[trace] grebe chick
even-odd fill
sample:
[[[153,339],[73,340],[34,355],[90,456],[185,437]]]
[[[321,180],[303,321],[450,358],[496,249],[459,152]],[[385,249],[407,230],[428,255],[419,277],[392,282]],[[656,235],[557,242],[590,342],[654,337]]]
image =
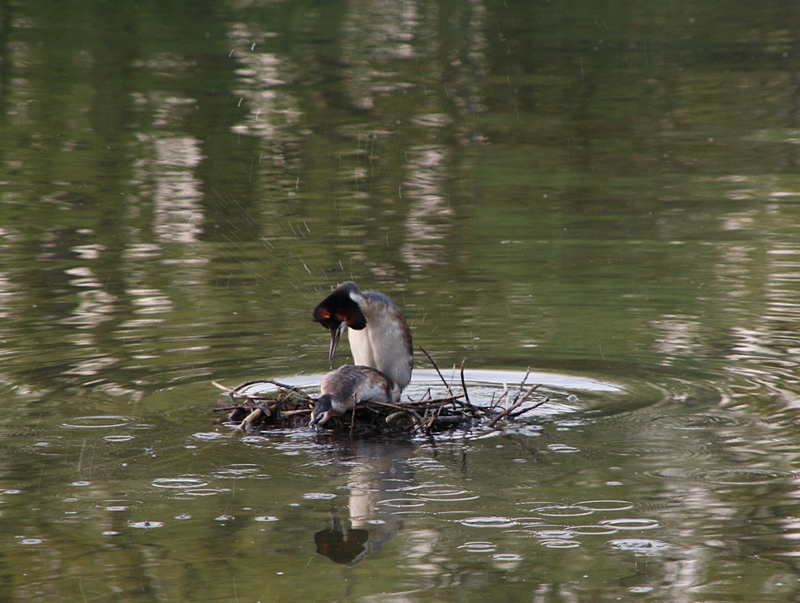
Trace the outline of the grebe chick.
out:
[[[355,282],[348,281],[335,288],[330,295],[317,305],[312,314],[313,320],[331,330],[329,358],[331,362],[342,331],[347,327],[354,364],[372,367],[379,370],[403,389],[410,383],[413,366],[413,351],[411,331],[401,311],[389,297],[374,291],[360,291]]]
[[[312,411],[312,416],[309,426],[323,425],[333,416],[341,415],[353,408],[355,404],[364,401],[389,402],[396,402],[400,400],[401,390],[397,384],[379,371],[367,366],[345,365],[325,375],[321,382],[321,394]]]

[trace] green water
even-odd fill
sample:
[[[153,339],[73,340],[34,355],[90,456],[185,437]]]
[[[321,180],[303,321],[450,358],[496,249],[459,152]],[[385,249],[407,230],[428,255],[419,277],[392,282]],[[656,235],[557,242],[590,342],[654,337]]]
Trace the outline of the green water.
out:
[[[12,601],[618,601],[794,601],[798,597],[800,341],[800,99],[798,91],[800,8],[786,2],[602,3],[584,1],[224,2],[20,2],[0,2],[0,549],[0,599]],[[366,443],[304,430],[245,435],[222,424],[211,379],[233,384],[260,376],[315,384],[327,369],[328,333],[310,320],[310,311],[334,284],[349,279],[392,296],[412,324],[415,345],[429,351],[448,376],[464,359],[474,399],[488,400],[518,386],[529,366],[551,402],[516,424],[426,439]],[[419,352],[411,396],[440,384]]]

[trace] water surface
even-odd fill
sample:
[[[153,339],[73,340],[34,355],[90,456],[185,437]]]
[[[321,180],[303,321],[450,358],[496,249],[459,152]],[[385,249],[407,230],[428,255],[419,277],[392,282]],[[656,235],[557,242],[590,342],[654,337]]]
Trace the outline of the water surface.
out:
[[[0,6],[0,393],[0,496],[3,600],[476,601],[794,601],[798,591],[798,452],[800,274],[797,88],[799,9],[785,3],[615,4],[505,1],[53,3],[21,0]],[[327,369],[328,334],[309,319],[312,307],[345,278],[393,296],[408,317],[416,346],[425,347],[457,389],[463,360],[472,397],[486,402],[518,389],[527,369],[551,401],[503,430],[477,429],[425,439],[354,441],[308,430],[244,435],[223,424],[211,379],[231,385],[258,377],[314,385]],[[443,386],[420,352],[410,396]]]

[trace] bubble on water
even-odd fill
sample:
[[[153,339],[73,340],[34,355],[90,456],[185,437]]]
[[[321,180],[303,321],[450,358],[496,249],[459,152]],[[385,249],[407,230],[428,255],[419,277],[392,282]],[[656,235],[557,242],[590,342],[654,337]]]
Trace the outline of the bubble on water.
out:
[[[128,525],[133,528],[142,529],[152,529],[164,527],[165,524],[163,522],[155,521],[146,521],[130,522],[129,521]]]
[[[279,520],[279,518],[274,516],[259,516],[254,518],[254,520],[258,522],[274,522]]]
[[[34,538],[24,538],[20,540],[19,539],[19,543],[23,545],[35,545],[40,544],[44,541],[42,539]]]

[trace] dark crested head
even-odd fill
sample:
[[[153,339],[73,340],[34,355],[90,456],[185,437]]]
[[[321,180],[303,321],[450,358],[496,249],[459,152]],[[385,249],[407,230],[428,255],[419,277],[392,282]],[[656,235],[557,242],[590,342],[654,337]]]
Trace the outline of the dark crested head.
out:
[[[312,411],[311,418],[308,426],[323,425],[330,419],[332,413],[332,397],[328,394],[322,394],[316,402]]]
[[[367,322],[357,302],[351,297],[351,293],[359,294],[360,290],[354,282],[348,281],[335,288],[330,295],[320,302],[311,313],[314,321],[329,329],[331,333],[331,343],[328,360],[332,360],[340,336],[345,326],[358,330],[365,329]]]

